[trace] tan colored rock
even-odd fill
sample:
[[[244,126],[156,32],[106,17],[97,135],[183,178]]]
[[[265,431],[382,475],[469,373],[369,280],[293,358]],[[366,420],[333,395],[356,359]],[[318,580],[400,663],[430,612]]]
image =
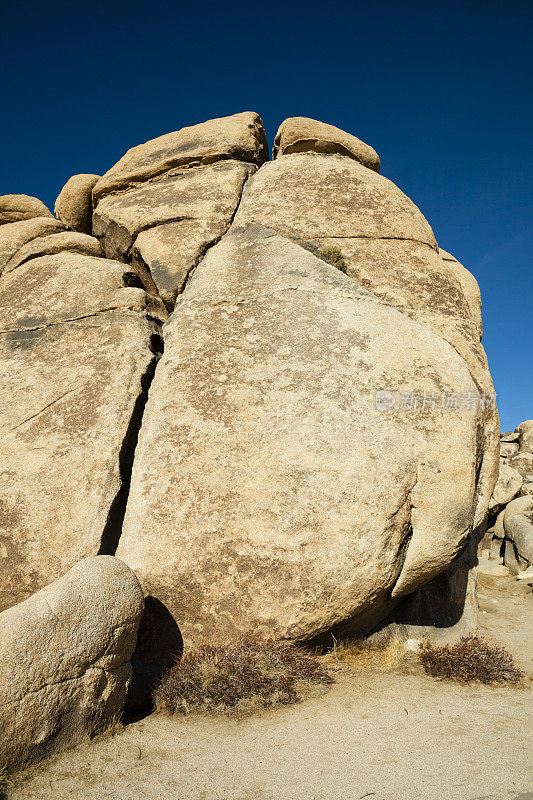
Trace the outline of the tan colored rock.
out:
[[[470,531],[476,487],[476,408],[455,415],[438,407],[409,412],[399,406],[401,391],[473,391],[474,385],[464,362],[442,338],[371,295],[336,269],[295,244],[257,225],[232,229],[197,267],[165,329],[165,352],[154,378],[138,444],[123,532],[117,553],[137,572],[146,593],[159,599],[172,612],[186,641],[229,636],[246,630],[304,641],[341,623],[361,633],[370,630],[399,600],[447,568],[464,545]],[[389,412],[375,409],[376,389],[395,391],[399,403]]]
[[[483,558],[480,558],[478,568],[479,574],[492,577],[505,577],[509,576],[510,572],[508,567],[502,564],[495,564],[487,559]]]
[[[255,112],[243,112],[232,116],[210,120],[203,123],[183,128],[173,133],[169,133],[132,148],[98,181],[93,190],[95,204],[105,195],[117,190],[121,190],[176,169],[193,166],[211,164],[218,161],[232,159],[258,165],[268,159],[268,146],[261,118]]]
[[[0,226],[0,275],[1,275],[7,263],[16,255],[17,251],[33,240],[39,237],[61,232],[66,230],[65,225],[61,222],[51,217],[42,217],[8,224]]]
[[[517,426],[516,431],[519,435],[519,443],[520,451],[523,452],[533,453],[533,420],[527,420]]]
[[[98,257],[103,255],[100,243],[96,238],[88,235],[70,231],[66,231],[43,236],[33,239],[18,250],[7,263],[4,272],[4,276],[24,263],[34,258],[46,255],[52,255],[68,251],[91,256]]]
[[[519,433],[515,431],[510,432],[505,432],[500,435],[500,442],[518,442],[520,437]]]
[[[49,210],[42,201],[37,198],[23,194],[9,194],[0,196],[0,225],[6,224],[39,217],[51,217],[53,216]]]
[[[2,478],[0,482],[0,610],[15,604],[60,576],[83,557],[112,551],[120,530],[119,508],[124,504],[129,469],[146,383],[155,367],[158,329],[153,316],[164,313],[142,289],[129,285],[136,276],[124,264],[72,253],[64,253],[32,259],[1,278],[0,286],[0,458]]]
[[[509,458],[515,455],[519,452],[519,447],[518,443],[514,442],[513,443],[501,442],[500,447],[500,458]]]
[[[65,575],[25,601],[0,614],[0,752],[3,765],[13,763],[21,766],[77,744],[109,726],[122,712],[131,675],[130,659],[135,643],[143,606],[142,592],[135,576],[122,561],[107,556],[81,560]]]
[[[519,453],[509,459],[509,466],[510,466],[517,471],[524,477],[528,474],[533,473],[533,454],[523,449]]]
[[[515,498],[510,502],[508,503],[503,512],[503,519],[504,531],[506,525],[507,519],[514,514],[521,514],[529,509],[531,504],[531,496],[520,496]]]
[[[450,344],[467,363],[476,386],[476,393],[469,399],[458,394],[450,399],[450,413],[471,401],[484,406],[479,443],[480,456],[483,460],[475,521],[476,527],[484,519],[493,487],[498,477],[498,441],[499,423],[493,386],[484,350],[480,342],[480,310],[475,301],[475,280],[455,261],[443,260],[436,251],[436,243],[430,227],[419,210],[394,184],[352,160],[341,156],[323,156],[303,153],[283,156],[265,165],[247,182],[235,219],[235,225],[256,222],[265,225],[319,255],[328,247],[334,246],[340,250],[345,261],[347,274],[382,300],[391,303],[418,322],[431,327]]]
[[[90,234],[92,229],[92,192],[93,188],[101,176],[93,174],[77,174],[70,178],[62,189],[56,200],[54,211],[56,217],[61,220],[70,228],[81,233]]]
[[[530,501],[522,504],[519,509],[511,510],[505,517],[504,523],[506,538],[512,541],[519,557],[525,560],[528,566],[533,564],[533,496],[529,495],[521,499]]]
[[[415,204],[389,180],[367,169],[352,159],[339,156],[324,156],[305,153],[278,158],[264,165],[247,183],[235,220],[240,225],[255,222],[271,228],[287,238],[309,242],[321,238],[392,238],[407,239],[428,244],[436,250],[436,242],[431,228]]]
[[[374,149],[356,137],[332,125],[304,117],[293,117],[285,120],[278,130],[274,141],[273,152],[273,158],[289,154],[307,152],[314,152],[322,154],[337,154],[354,159],[370,169],[379,172],[380,168],[380,158]]]
[[[498,479],[493,491],[491,499],[489,503],[489,510],[505,505],[511,501],[518,493],[522,485],[523,480],[521,474],[510,466],[503,463],[500,466]]]
[[[449,253],[441,248],[439,248],[439,253],[441,257],[453,271],[455,276],[461,287],[463,295],[469,307],[471,317],[476,325],[480,341],[483,334],[481,293],[477,282],[475,278],[458,260]]]
[[[93,231],[101,239],[108,257],[123,259],[131,250],[133,261],[146,265],[157,288],[169,308],[173,307],[176,295],[182,288],[189,273],[209,246],[218,240],[228,228],[240,199],[243,186],[253,168],[241,162],[227,160],[205,167],[191,168],[131,191],[110,195],[100,201],[93,215]]]

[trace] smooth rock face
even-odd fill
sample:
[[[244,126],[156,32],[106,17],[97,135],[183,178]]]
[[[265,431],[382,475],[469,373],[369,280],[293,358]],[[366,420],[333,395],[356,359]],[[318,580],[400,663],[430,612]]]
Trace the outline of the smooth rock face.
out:
[[[398,407],[380,412],[375,405],[376,389],[472,392],[476,388],[465,363],[446,341],[358,286],[353,280],[292,242],[254,224],[242,230],[235,226],[198,266],[165,329],[165,351],[152,385],[135,459],[126,516],[117,554],[137,572],[146,593],[160,599],[173,614],[185,639],[218,638],[248,630],[302,641],[343,622],[360,632],[368,631],[402,598],[447,568],[466,543],[476,502],[477,408],[454,414],[438,407],[412,412]],[[310,156],[282,157],[280,164]],[[349,168],[365,169],[349,160]]]
[[[82,560],[63,576],[27,600],[0,614],[0,756],[3,763],[15,762],[19,766],[75,745],[108,726],[122,711],[131,676],[130,658],[134,648],[143,606],[142,592],[136,577],[123,562],[107,555]]]
[[[342,237],[399,238],[425,243],[436,249],[436,242],[431,228],[417,207],[389,180],[367,169],[354,160],[339,156],[324,156],[310,153],[279,157],[263,166],[246,185],[235,220],[237,225],[255,222],[271,228],[287,238],[308,242],[318,238]]]
[[[46,255],[52,255],[68,251],[97,257],[103,255],[99,241],[94,237],[71,231],[53,233],[47,236],[41,236],[28,242],[15,253],[6,264],[4,274],[8,273],[31,259]]]
[[[401,311],[423,325],[431,327],[453,347],[469,367],[476,389],[470,400],[483,408],[478,432],[479,452],[483,453],[474,526],[480,525],[486,514],[491,493],[498,476],[498,440],[499,422],[494,400],[494,390],[484,350],[480,343],[481,323],[477,283],[450,255],[446,260],[439,256],[432,230],[420,211],[394,184],[352,160],[341,156],[324,156],[307,153],[283,156],[265,165],[246,183],[234,224],[260,223],[293,240],[320,256],[324,248],[334,246],[340,250],[345,260],[347,274],[382,300],[393,304]],[[454,391],[449,399],[449,413],[460,412],[469,399]]]
[[[35,197],[22,194],[9,194],[0,196],[0,225],[6,224],[39,217],[51,217],[53,216],[49,210],[42,201]]]
[[[175,169],[186,167],[209,164],[226,159],[232,159],[258,165],[268,159],[268,147],[261,118],[255,112],[244,112],[232,116],[211,120],[164,135],[129,150],[96,184],[93,191],[95,204],[105,195],[117,190],[122,190],[131,186]]]
[[[493,491],[489,506],[490,510],[508,503],[517,495],[522,485],[523,478],[518,471],[503,463],[500,466],[498,479]]]
[[[273,158],[286,154],[309,152],[314,152],[322,154],[337,154],[350,157],[372,170],[379,172],[380,166],[380,158],[374,149],[356,137],[334,126],[315,120],[303,117],[293,117],[285,120],[278,130],[274,141],[273,152]]]
[[[528,420],[523,422],[517,427],[516,431],[519,435],[519,444],[521,452],[526,452],[533,453],[533,420]]]
[[[504,518],[504,524],[505,534],[508,539],[512,541],[519,556],[527,562],[526,566],[533,565],[533,497],[529,494],[527,497],[519,498],[525,501],[519,507],[515,506]]]
[[[476,326],[480,341],[483,333],[482,318],[482,309],[481,294],[478,283],[475,278],[456,258],[446,251],[439,247],[439,254],[450,270],[452,270],[461,287],[465,299],[469,307],[470,314]]]
[[[108,196],[99,203],[93,215],[93,231],[102,241],[107,257],[122,259],[132,251],[133,260],[147,267],[160,294],[171,309],[189,273],[209,246],[219,239],[228,228],[240,198],[243,186],[254,167],[231,159],[208,166],[188,169],[146,184],[141,188]]]
[[[16,255],[19,250],[33,240],[39,237],[43,237],[66,230],[65,225],[61,222],[51,217],[41,217],[33,219],[20,221],[0,226],[0,276],[9,261]]]
[[[123,473],[136,435],[135,422],[146,378],[155,367],[154,338],[159,329],[152,320],[158,311],[142,289],[129,286],[132,268],[103,259],[66,252],[29,260],[0,279],[0,527],[0,609],[12,606],[60,576],[80,559],[106,549],[120,534],[115,512],[122,502]],[[159,300],[159,315],[164,314]]]
[[[56,217],[61,220],[70,228],[81,233],[90,234],[92,229],[92,191],[100,176],[93,174],[78,174],[71,177],[67,182],[56,199],[54,211]]]

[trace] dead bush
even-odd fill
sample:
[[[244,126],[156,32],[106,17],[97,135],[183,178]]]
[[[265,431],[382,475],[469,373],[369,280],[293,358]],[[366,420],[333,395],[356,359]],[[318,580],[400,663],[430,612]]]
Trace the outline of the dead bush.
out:
[[[423,644],[420,651],[420,660],[426,672],[433,677],[449,679],[465,683],[476,681],[486,684],[502,682],[515,684],[520,681],[523,676],[522,671],[515,665],[512,655],[502,647],[498,647],[490,644],[480,637],[469,635],[461,639],[457,644],[450,646],[437,647],[427,643]]]
[[[266,641],[249,637],[222,644],[204,644],[186,651],[179,662],[168,671],[152,695],[156,710],[168,713],[188,713],[196,711],[215,713],[248,712],[274,705],[296,703],[300,698],[301,694],[313,687],[331,684],[333,680],[329,673],[312,654],[290,643]]]
[[[390,671],[398,668],[407,655],[402,640],[395,638],[389,638],[381,641],[371,641],[363,639],[347,639],[339,641],[323,658],[323,662],[333,670],[343,667],[350,669],[364,670]]]

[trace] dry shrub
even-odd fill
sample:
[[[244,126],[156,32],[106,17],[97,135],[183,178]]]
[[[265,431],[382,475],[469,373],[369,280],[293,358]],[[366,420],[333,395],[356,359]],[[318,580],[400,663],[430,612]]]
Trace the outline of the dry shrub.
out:
[[[406,653],[401,640],[396,638],[390,638],[382,641],[372,642],[364,639],[342,640],[324,656],[323,661],[331,668],[347,667],[347,668],[363,670],[371,669],[387,671],[397,668],[405,657]]]
[[[473,681],[479,681],[484,684],[488,684],[497,682],[518,683],[523,676],[522,671],[515,665],[512,655],[502,647],[498,647],[490,644],[480,637],[469,635],[461,639],[457,644],[450,646],[437,647],[427,643],[423,644],[420,651],[420,660],[426,672],[433,677],[445,678],[465,683]]]
[[[156,710],[168,713],[188,713],[196,711],[215,713],[248,712],[274,705],[296,703],[302,693],[314,686],[331,684],[333,680],[329,673],[312,654],[289,643],[280,643],[246,637],[223,644],[204,644],[186,651],[179,662],[169,670],[153,693],[153,698]]]
[[[338,246],[326,246],[318,252],[319,258],[334,266],[341,271],[345,273],[347,272],[348,264],[341,250]]]

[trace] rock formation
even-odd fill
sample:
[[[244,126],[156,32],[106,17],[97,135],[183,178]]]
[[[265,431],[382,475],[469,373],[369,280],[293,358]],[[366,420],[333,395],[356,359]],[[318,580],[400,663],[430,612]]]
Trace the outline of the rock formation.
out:
[[[487,520],[487,530],[479,546],[480,554],[485,558],[504,565],[511,575],[533,581],[532,569],[533,565],[533,419],[520,424],[514,431],[501,434],[500,441],[500,465],[499,476],[489,506],[490,515]]]
[[[143,607],[142,591],[136,578],[126,565],[113,557],[100,557],[83,559],[65,575],[25,601],[0,614],[0,759],[3,767],[14,763],[19,766],[73,745],[103,730],[121,715],[131,677],[131,658]]]
[[[3,477],[0,492],[0,607],[9,607],[50,583],[86,556],[115,553],[136,571],[148,601],[135,660],[146,683],[156,675],[160,639],[165,638],[167,660],[183,641],[251,632],[301,641],[315,640],[332,630],[364,634],[381,624],[406,623],[407,607],[441,610],[451,627],[476,603],[471,551],[487,513],[498,470],[498,420],[489,370],[481,343],[481,301],[476,281],[454,257],[439,249],[431,227],[411,200],[380,173],[377,153],[362,141],[332,126],[305,118],[286,119],[277,134],[271,162],[260,117],[248,112],[182,129],[133,148],[102,176],[74,176],[58,196],[55,221],[44,206],[0,199],[0,331],[2,358],[0,418]],[[523,451],[509,457],[512,469],[528,469]]]

